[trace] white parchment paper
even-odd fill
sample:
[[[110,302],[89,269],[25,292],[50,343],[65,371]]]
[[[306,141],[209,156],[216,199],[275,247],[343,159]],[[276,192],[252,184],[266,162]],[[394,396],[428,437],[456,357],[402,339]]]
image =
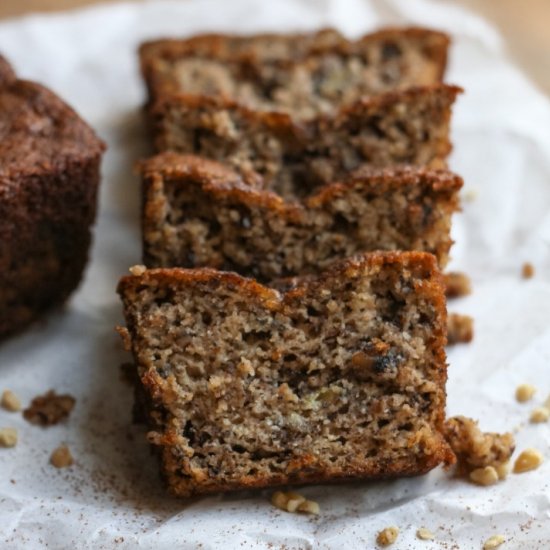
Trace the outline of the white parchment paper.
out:
[[[153,548],[326,548],[337,549],[374,548],[376,531],[391,524],[401,528],[396,548],[481,548],[483,540],[498,532],[506,537],[505,549],[550,549],[550,424],[529,425],[529,411],[550,393],[550,104],[506,58],[502,41],[485,22],[455,6],[431,0],[269,0],[194,1],[107,5],[67,14],[24,18],[0,23],[0,50],[10,58],[20,75],[47,84],[73,105],[98,131],[108,144],[92,258],[83,284],[63,311],[0,345],[0,389],[12,388],[25,402],[51,388],[74,395],[78,405],[67,423],[44,430],[26,423],[20,415],[0,410],[0,425],[18,428],[21,442],[13,450],[0,449],[0,548]],[[302,493],[319,502],[323,513],[317,518],[287,514],[271,508],[265,491],[181,502],[165,495],[141,428],[131,425],[131,390],[119,379],[119,364],[127,359],[112,328],[122,317],[114,289],[119,276],[140,260],[139,185],[131,170],[133,161],[148,152],[140,110],[144,97],[135,51],[140,40],[163,36],[182,36],[201,31],[252,32],[264,30],[288,31],[334,25],[353,37],[385,24],[413,24],[436,27],[452,33],[454,41],[448,80],[467,89],[456,105],[453,126],[454,151],[450,166],[466,178],[465,196],[476,199],[464,202],[464,212],[456,217],[453,268],[467,271],[473,279],[474,294],[451,303],[449,309],[474,315],[476,324],[475,342],[449,350],[448,413],[479,417],[485,430],[510,430],[520,426],[517,436],[518,450],[535,445],[547,458],[539,470],[516,476],[488,489],[451,479],[439,469],[420,479],[306,488]],[[51,451],[62,442],[68,443],[77,461],[71,469],[55,470],[48,462]],[[540,388],[532,404],[520,405],[514,401],[515,386],[526,381]],[[520,275],[522,262],[531,261],[537,270],[534,279],[524,281]],[[415,531],[422,525],[436,533],[435,541],[417,541]]]

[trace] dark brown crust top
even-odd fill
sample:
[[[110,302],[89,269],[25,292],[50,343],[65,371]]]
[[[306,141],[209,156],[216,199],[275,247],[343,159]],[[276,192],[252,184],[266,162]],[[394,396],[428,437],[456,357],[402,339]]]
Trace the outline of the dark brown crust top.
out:
[[[159,177],[163,179],[174,179],[198,183],[204,191],[216,198],[232,197],[251,207],[266,207],[292,219],[302,215],[302,211],[308,208],[315,208],[332,201],[347,190],[355,187],[370,188],[381,194],[392,188],[397,188],[422,181],[435,192],[445,191],[451,193],[458,191],[463,185],[462,177],[445,170],[434,170],[418,167],[404,166],[380,169],[362,168],[352,173],[345,181],[332,183],[324,186],[311,195],[299,202],[287,202],[274,192],[260,189],[247,185],[237,173],[230,168],[215,161],[192,155],[182,155],[172,152],[164,152],[139,163],[138,167],[144,180],[151,180]]]
[[[9,180],[22,176],[62,170],[68,163],[81,162],[100,155],[106,147],[92,129],[81,119],[77,113],[50,90],[37,83],[17,79],[6,60],[3,57],[0,61],[0,146],[0,188],[9,184]]]
[[[443,78],[447,60],[447,53],[450,42],[449,36],[441,32],[418,27],[408,28],[387,28],[365,35],[357,40],[351,41],[342,36],[339,32],[331,28],[323,29],[315,33],[280,34],[270,33],[249,36],[239,35],[209,34],[198,35],[187,39],[163,39],[144,42],[139,48],[139,53],[142,73],[147,83],[150,97],[158,96],[158,86],[162,87],[155,72],[155,62],[159,59],[171,61],[191,55],[199,57],[228,61],[255,63],[275,61],[297,62],[308,56],[331,52],[338,54],[352,54],[372,42],[381,42],[403,37],[426,40],[425,53],[439,68],[438,81]],[[271,47],[262,47],[268,43]]]

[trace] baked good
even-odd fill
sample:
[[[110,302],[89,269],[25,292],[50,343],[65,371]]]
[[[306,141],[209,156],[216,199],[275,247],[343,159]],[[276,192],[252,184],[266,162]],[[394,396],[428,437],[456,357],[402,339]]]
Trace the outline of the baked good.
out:
[[[128,331],[150,425],[149,441],[160,451],[163,472],[171,493],[180,496],[278,485],[418,475],[454,458],[443,436],[446,374],[445,342],[446,322],[444,287],[434,255],[417,252],[364,254],[339,262],[318,276],[306,278],[286,294],[235,274],[206,268],[189,270],[179,268],[147,270],[141,265],[119,283]]]
[[[380,94],[392,90],[418,85],[427,85],[441,81],[446,65],[449,37],[443,33],[419,28],[404,29],[387,29],[367,35],[355,41],[349,41],[332,28],[309,34],[235,36],[227,35],[199,35],[186,40],[158,40],[143,44],[139,51],[142,71],[148,90],[151,103],[163,96],[181,93],[192,95],[223,97],[255,110],[288,112],[298,119],[306,119],[322,113],[332,112],[339,105],[353,102],[363,96]]]
[[[445,265],[451,244],[450,231],[452,213],[458,209],[458,193],[462,183],[461,178],[449,172],[410,167],[378,170],[359,169],[343,181],[324,186],[307,197],[284,198],[269,190],[262,190],[246,185],[237,173],[224,165],[198,157],[167,152],[141,163],[143,198],[142,227],[144,262],[148,267],[211,267],[233,271],[267,282],[280,278],[318,272],[336,259],[372,250],[422,250],[436,254],[441,267]]]
[[[160,151],[171,150],[188,154],[194,154],[225,163],[238,172],[247,184],[272,188],[284,196],[297,196],[307,194],[315,187],[336,181],[364,164],[376,167],[385,167],[397,164],[423,165],[435,168],[444,168],[451,148],[449,137],[449,123],[452,105],[460,88],[441,84],[430,87],[419,87],[363,99],[338,111],[335,115],[324,115],[300,124],[285,113],[253,111],[224,99],[192,96],[170,96],[157,102],[150,114],[156,149]]]
[[[87,259],[91,236],[90,228],[95,216],[100,161],[104,146],[92,130],[72,109],[49,90],[36,83],[17,79],[6,60],[0,60],[0,337],[20,329],[48,309],[63,302],[79,283]]]

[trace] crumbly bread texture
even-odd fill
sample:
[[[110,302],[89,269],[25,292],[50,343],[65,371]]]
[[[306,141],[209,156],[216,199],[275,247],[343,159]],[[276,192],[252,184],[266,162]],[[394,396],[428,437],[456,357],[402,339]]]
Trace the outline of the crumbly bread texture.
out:
[[[119,288],[150,425],[149,441],[160,451],[163,472],[171,492],[180,496],[277,485],[418,475],[454,458],[443,436],[446,372],[445,343],[446,321],[444,287],[434,255],[423,253],[390,253],[365,254],[338,263],[317,277],[308,277],[285,294],[234,274],[207,269],[176,269],[135,270],[136,275],[122,278]]]
[[[228,164],[239,173],[247,184],[271,189],[284,196],[307,195],[313,188],[341,179],[354,170],[365,164],[375,167],[386,167],[398,164],[420,165],[435,168],[444,168],[451,148],[449,137],[449,124],[452,105],[460,89],[456,87],[438,84],[430,87],[417,87],[363,99],[341,109],[335,115],[323,115],[306,122],[298,122],[285,113],[254,111],[220,98],[178,95],[159,100],[150,112],[151,125],[157,151],[171,150],[187,154],[194,154]]]
[[[0,337],[23,327],[36,318],[44,311],[63,302],[79,283],[87,258],[91,236],[90,228],[95,216],[100,161],[104,146],[91,129],[73,110],[50,91],[39,84],[17,79],[8,62],[0,57]]]
[[[456,456],[457,462],[457,474],[464,474],[480,468],[484,468],[488,466],[497,467],[508,463],[515,449],[515,442],[512,433],[502,433],[484,432],[478,427],[478,422],[467,417],[461,416],[455,416],[446,420],[445,425],[446,438]]]
[[[182,156],[168,151],[142,163],[143,189],[143,237],[144,263],[149,267],[210,267],[237,272],[269,283],[277,278],[316,273],[334,260],[373,250],[417,250],[435,253],[441,267],[446,263],[452,241],[450,237],[451,214],[458,209],[458,192],[462,184],[461,178],[448,172],[409,168],[357,171],[343,182],[328,185],[306,197],[281,197],[268,190],[260,190],[246,185],[237,173],[218,163],[193,156]]]
[[[416,85],[427,85],[441,81],[445,69],[449,39],[445,34],[425,29],[411,28],[407,29],[387,29],[363,37],[355,42],[347,40],[335,30],[329,29],[312,34],[235,36],[225,35],[203,35],[184,40],[159,40],[143,44],[140,48],[141,69],[147,85],[151,104],[160,97],[182,93],[193,95],[223,97],[255,110],[287,112],[302,121],[322,113],[332,113],[337,106],[353,102],[363,96],[379,94]]]

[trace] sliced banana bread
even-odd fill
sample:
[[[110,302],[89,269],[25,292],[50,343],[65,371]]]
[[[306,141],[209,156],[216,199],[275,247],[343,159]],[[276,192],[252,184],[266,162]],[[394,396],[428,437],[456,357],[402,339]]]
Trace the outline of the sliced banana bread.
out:
[[[333,28],[310,34],[234,36],[228,35],[203,35],[184,40],[159,40],[143,44],[140,49],[141,68],[148,88],[151,103],[163,96],[181,93],[195,95],[224,97],[256,110],[288,112],[298,119],[306,119],[321,113],[333,112],[338,105],[355,101],[364,95],[373,95],[411,86],[432,84],[441,80],[445,69],[449,39],[445,34],[425,29],[413,28],[409,29],[388,29],[367,35],[356,41],[347,40]]]
[[[117,287],[123,302],[128,331],[150,425],[149,439],[160,451],[163,472],[171,492],[179,496],[294,483],[326,482],[355,478],[373,479],[423,474],[444,461],[452,462],[454,457],[443,437],[446,381],[444,288],[435,257],[426,253],[398,253],[392,252],[358,256],[338,263],[317,277],[306,277],[285,294],[235,274],[207,269],[133,269],[134,275],[123,278]]]
[[[95,216],[100,161],[104,146],[92,130],[72,109],[49,90],[36,83],[17,79],[6,60],[0,57],[0,337],[23,327],[46,310],[63,302],[79,283],[87,259],[91,236],[90,228]]]
[[[321,116],[306,123],[296,123],[288,114],[252,111],[229,101],[193,96],[171,96],[157,103],[151,114],[157,151],[171,150],[188,154],[195,154],[227,164],[240,173],[247,184],[270,187],[282,195],[303,195],[309,193],[312,188],[338,180],[363,164],[380,167],[402,164],[422,165],[437,168],[445,167],[447,157],[451,149],[449,138],[449,124],[452,105],[460,89],[452,86],[436,85],[430,87],[414,88],[361,100],[333,115]]]
[[[458,209],[458,193],[463,181],[460,177],[445,171],[434,171],[418,168],[399,168],[379,170],[358,170],[343,182],[330,184],[304,198],[294,197],[283,198],[268,190],[260,190],[244,184],[242,178],[232,170],[214,161],[167,152],[141,163],[143,182],[143,214],[142,227],[144,262],[148,267],[213,267],[254,277],[263,282],[271,282],[276,278],[315,273],[336,259],[374,250],[419,250],[434,253],[442,267],[446,262],[451,244],[450,231],[452,213]]]

